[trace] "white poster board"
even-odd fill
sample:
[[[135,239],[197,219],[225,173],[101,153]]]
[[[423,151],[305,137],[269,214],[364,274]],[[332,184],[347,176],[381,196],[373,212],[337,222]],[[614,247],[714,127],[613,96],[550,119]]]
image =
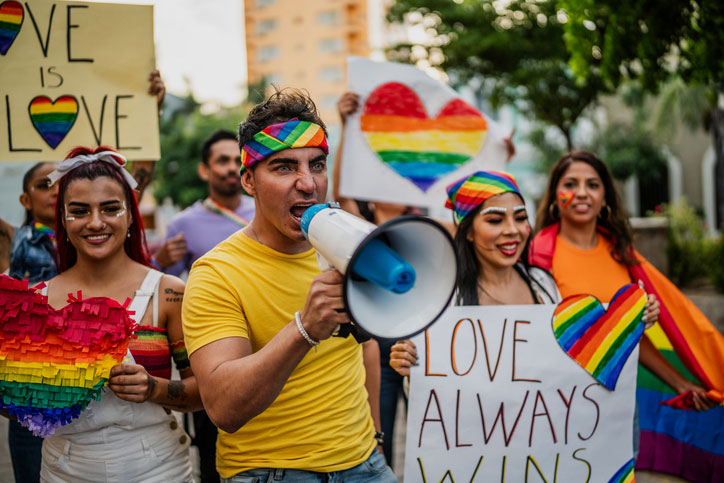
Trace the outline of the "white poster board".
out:
[[[378,62],[351,56],[348,60],[348,76],[349,90],[360,95],[360,109],[348,118],[345,126],[340,191],[343,196],[363,200],[385,201],[416,206],[442,206],[446,197],[445,187],[452,182],[477,170],[504,170],[509,153],[504,138],[510,134],[510,128],[506,129],[462,100],[452,88],[432,78],[414,66],[387,62]]]
[[[631,464],[633,453],[633,424],[638,348],[634,349],[621,371],[614,391],[607,390],[563,351],[554,336],[551,324],[554,305],[530,305],[526,306],[471,306],[450,308],[429,330],[414,339],[420,362],[411,372],[405,465],[405,483],[472,482],[608,482],[621,468]]]

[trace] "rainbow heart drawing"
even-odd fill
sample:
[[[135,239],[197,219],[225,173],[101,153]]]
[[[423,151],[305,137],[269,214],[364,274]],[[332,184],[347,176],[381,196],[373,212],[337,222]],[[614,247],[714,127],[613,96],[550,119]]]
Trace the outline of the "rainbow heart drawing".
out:
[[[28,288],[27,282],[0,275],[0,409],[5,409],[38,436],[46,437],[52,435],[56,429],[78,417],[91,401],[100,398],[100,391],[107,381],[112,367],[121,363],[127,353],[129,340],[136,326],[126,310],[129,300],[123,306],[108,298],[94,298],[82,299],[80,292],[76,297],[70,296],[68,305],[58,311],[47,305],[47,298],[38,292],[38,287]]]
[[[11,0],[0,3],[0,55],[5,55],[15,40],[21,28],[24,18],[24,11],[20,2]]]
[[[415,92],[406,85],[396,82],[390,82],[381,85],[372,92],[365,102],[361,117],[361,129],[369,146],[387,166],[425,192],[442,177],[455,170],[472,158],[481,150],[487,135],[487,121],[480,112],[459,98],[446,103],[434,118],[429,117],[423,104]]]
[[[610,390],[614,389],[622,368],[643,334],[644,326],[642,319],[647,300],[645,291],[636,285],[630,284],[621,288],[612,299],[606,311],[598,299],[590,295],[576,295],[565,298],[555,309],[552,323],[555,337],[563,350],[597,380]]]
[[[36,130],[47,144],[53,149],[57,147],[65,137],[73,126],[77,117],[78,111],[78,103],[75,97],[68,95],[58,97],[54,102],[48,96],[37,96],[30,103],[28,108],[31,120]]]

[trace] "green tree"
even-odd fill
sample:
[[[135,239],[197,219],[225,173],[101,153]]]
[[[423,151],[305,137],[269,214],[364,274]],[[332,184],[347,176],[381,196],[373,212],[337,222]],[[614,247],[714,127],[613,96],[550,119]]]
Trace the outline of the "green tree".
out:
[[[563,38],[563,25],[567,19],[557,8],[554,0],[513,0],[506,2],[487,0],[398,0],[390,7],[389,16],[390,21],[422,26],[431,39],[424,45],[399,44],[389,52],[389,59],[412,63],[422,60],[446,70],[454,84],[467,84],[477,81],[495,109],[504,104],[513,104],[526,116],[557,127],[564,136],[568,150],[573,148],[572,129],[578,119],[597,98],[603,87],[599,79],[592,77],[578,82],[567,63],[568,55]]]
[[[582,83],[587,83],[592,79],[601,79],[608,88],[613,88],[630,79],[639,80],[647,91],[655,92],[674,75],[679,76],[688,85],[705,90],[705,97],[708,101],[706,110],[702,114],[705,118],[705,125],[710,128],[717,160],[716,171],[718,217],[720,226],[724,220],[724,111],[720,104],[724,88],[724,3],[716,0],[632,0],[625,2],[613,0],[558,0],[559,7],[563,7],[571,20],[564,26],[566,44],[570,53],[569,63]]]
[[[169,196],[174,204],[183,208],[208,195],[207,184],[198,177],[197,166],[201,159],[201,149],[206,138],[219,128],[235,132],[239,123],[246,117],[246,109],[242,106],[224,110],[214,114],[202,114],[199,103],[191,96],[184,98],[168,117],[162,118],[160,126],[162,158],[154,169],[154,196],[159,202]]]

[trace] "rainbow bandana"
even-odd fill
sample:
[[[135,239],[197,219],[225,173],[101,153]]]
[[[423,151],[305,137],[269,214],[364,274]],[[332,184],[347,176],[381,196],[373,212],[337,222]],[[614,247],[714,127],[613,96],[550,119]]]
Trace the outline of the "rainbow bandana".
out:
[[[328,147],[324,129],[316,124],[295,118],[286,122],[272,125],[255,134],[252,141],[245,144],[242,148],[242,171],[246,168],[250,168],[260,161],[277,152],[287,149],[309,147],[319,147],[328,155]]]
[[[478,171],[451,184],[446,188],[448,195],[448,200],[446,200],[445,207],[453,210],[458,222],[480,206],[484,201],[493,196],[507,192],[513,192],[522,197],[518,186],[512,175],[503,172],[487,171]]]

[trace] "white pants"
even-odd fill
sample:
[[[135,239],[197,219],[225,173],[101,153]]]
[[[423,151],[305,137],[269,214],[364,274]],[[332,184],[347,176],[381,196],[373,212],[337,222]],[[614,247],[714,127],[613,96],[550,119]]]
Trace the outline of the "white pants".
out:
[[[178,424],[174,424],[172,415],[170,420],[154,425],[131,429],[123,429],[116,427],[103,428],[97,431],[103,435],[103,444],[96,441],[90,443],[78,442],[78,438],[55,436],[47,439],[43,442],[40,481],[46,483],[88,483],[177,482],[181,483],[193,482],[189,453],[190,438]]]

